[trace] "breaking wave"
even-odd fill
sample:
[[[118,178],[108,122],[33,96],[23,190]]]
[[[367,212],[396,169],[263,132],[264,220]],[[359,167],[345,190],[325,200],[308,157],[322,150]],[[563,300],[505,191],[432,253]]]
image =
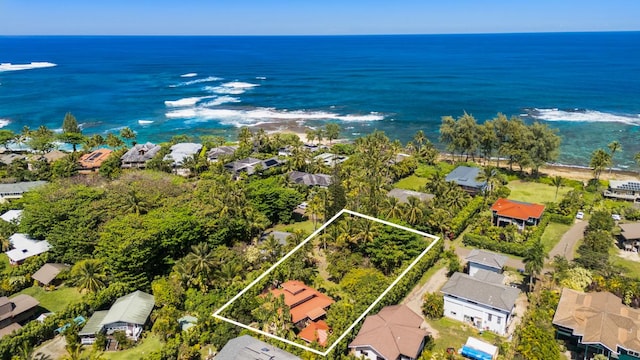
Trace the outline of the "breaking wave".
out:
[[[257,84],[252,84],[252,83],[233,81],[235,82],[227,82],[215,87],[211,86],[205,87],[205,90],[218,94],[227,95],[239,95],[244,93],[248,90],[261,85]]]
[[[211,101],[201,104],[206,107],[217,106],[228,103],[237,103],[241,102],[241,100],[235,97],[229,96],[220,96]]]
[[[188,73],[180,75],[180,77],[185,78],[189,78],[194,77],[198,75],[197,73]]]
[[[1,119],[0,117],[0,128],[2,128],[10,124],[11,122],[10,120],[6,119]]]
[[[25,70],[41,68],[55,67],[57,64],[49,62],[32,62],[28,64],[23,64],[1,63],[0,66],[0,72]]]
[[[640,114],[620,114],[610,113],[592,110],[575,109],[571,110],[565,110],[554,108],[543,108],[541,109],[536,108],[532,109],[527,109],[527,114],[526,115],[532,118],[547,121],[561,121],[584,122],[614,122],[628,124],[626,125],[640,126]]]
[[[211,98],[213,97],[211,96],[206,96],[204,97],[190,97],[184,98],[177,100],[168,100],[164,101],[165,105],[168,107],[185,107],[194,106],[200,101],[204,99]]]
[[[183,82],[178,84],[170,85],[170,87],[179,87],[192,85],[202,83],[218,81],[222,80],[222,78],[214,76],[209,76],[209,77],[198,79],[191,80]],[[185,75],[189,75],[191,74],[187,74]]]

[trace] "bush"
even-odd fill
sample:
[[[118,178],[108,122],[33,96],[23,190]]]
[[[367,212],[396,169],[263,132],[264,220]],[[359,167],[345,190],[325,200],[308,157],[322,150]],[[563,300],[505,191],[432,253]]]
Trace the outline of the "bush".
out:
[[[574,217],[569,215],[566,216],[558,214],[548,214],[548,216],[551,222],[569,225],[572,225],[574,222]]]
[[[481,196],[477,196],[470,201],[453,219],[451,225],[451,231],[454,235],[460,234],[468,225],[471,219],[479,212],[483,205],[484,200]]]
[[[423,300],[422,310],[424,314],[427,318],[432,320],[442,318],[444,315],[444,299],[442,294],[438,293],[425,293]]]
[[[514,243],[501,241],[497,241],[485,236],[471,233],[466,233],[463,238],[463,243],[468,246],[472,246],[489,250],[510,254],[520,256],[524,256],[529,246],[529,242],[523,243]]]

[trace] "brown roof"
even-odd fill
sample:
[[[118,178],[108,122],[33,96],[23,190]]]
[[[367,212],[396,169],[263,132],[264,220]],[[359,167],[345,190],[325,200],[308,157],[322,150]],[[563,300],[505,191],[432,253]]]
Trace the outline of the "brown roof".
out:
[[[329,326],[325,321],[321,320],[316,322],[314,321],[311,322],[297,335],[302,339],[310,343],[316,341],[322,346],[326,346],[328,335]]]
[[[48,285],[60,272],[69,268],[69,265],[52,263],[45,264],[37,271],[31,277],[36,280],[45,285]]]
[[[629,350],[640,352],[640,334],[638,330],[640,326],[640,311],[622,304],[621,299],[608,292],[585,293],[564,288],[552,324],[572,330],[573,335],[582,337],[582,344],[600,344],[617,353],[619,346]]]
[[[334,300],[326,295],[321,293],[314,289],[307,286],[302,282],[297,280],[291,280],[282,284],[281,288],[271,290],[271,293],[276,297],[284,295],[285,304],[290,307],[290,313],[292,317],[292,321],[296,323],[307,318],[316,319],[324,315],[324,310],[332,304]]]
[[[619,224],[620,228],[622,229],[621,236],[626,240],[633,240],[640,239],[640,222],[636,222],[638,223]]]
[[[0,298],[0,321],[10,318],[16,317],[25,312],[30,310],[39,305],[39,302],[34,298],[28,295],[23,294],[19,294],[12,298],[4,297]]]
[[[94,151],[90,153],[82,155],[79,160],[80,165],[82,168],[87,170],[99,168],[102,164],[110,155],[113,151],[109,149],[103,148]]]
[[[544,211],[545,207],[544,205],[515,201],[503,198],[499,198],[490,209],[498,214],[497,215],[515,219],[526,220],[533,218],[539,219]]]
[[[53,150],[41,156],[48,162],[50,162],[50,163],[63,158],[68,155],[67,153],[56,149]]]
[[[420,347],[425,337],[429,335],[428,332],[420,328],[423,318],[404,305],[396,305],[383,308],[378,314],[369,316],[365,320],[360,331],[354,340],[349,344],[349,348],[365,347],[369,347],[386,359],[391,360],[397,359],[401,354],[407,357],[414,358],[418,358]]]
[[[21,329],[22,327],[20,324],[16,323],[12,323],[8,325],[7,326],[0,329],[0,338],[5,337],[3,336],[8,335],[10,334],[14,331]]]

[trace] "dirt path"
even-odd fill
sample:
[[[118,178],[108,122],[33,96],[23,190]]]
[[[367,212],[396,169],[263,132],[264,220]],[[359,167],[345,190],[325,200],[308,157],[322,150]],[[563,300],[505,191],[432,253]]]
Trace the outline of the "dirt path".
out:
[[[574,256],[574,250],[578,241],[583,238],[585,229],[588,224],[588,221],[576,220],[575,224],[563,235],[561,239],[556,245],[549,253],[549,260],[553,259],[555,255],[559,255],[564,256],[568,261],[573,260]]]
[[[446,275],[448,270],[444,267],[435,272],[423,286],[417,285],[403,301],[402,304],[406,305],[416,313],[422,315],[422,299],[425,293],[439,291],[441,287],[445,284],[448,279]],[[431,333],[434,338],[438,338],[438,332],[429,326],[429,324],[425,321],[421,326]]]
[[[65,348],[66,344],[66,340],[64,336],[59,335],[50,340],[45,342],[41,345],[35,349],[33,353],[37,355],[42,353],[43,357],[41,358],[54,359],[59,359],[68,354]]]

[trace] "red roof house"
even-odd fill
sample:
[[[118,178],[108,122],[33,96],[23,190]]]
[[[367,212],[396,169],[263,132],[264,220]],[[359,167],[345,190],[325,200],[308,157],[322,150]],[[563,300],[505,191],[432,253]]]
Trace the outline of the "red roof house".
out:
[[[516,225],[521,231],[528,225],[538,225],[546,206],[538,204],[515,201],[503,198],[499,198],[493,205],[491,208],[493,215],[493,223],[497,226],[505,226],[511,224]]]
[[[326,310],[330,305],[334,303],[333,299],[325,295],[297,280],[291,280],[282,284],[279,288],[270,290],[274,297],[284,296],[284,303],[289,306],[293,324],[302,329],[298,336],[309,343],[317,340],[321,345],[325,345],[329,330],[328,326],[323,320],[317,321],[326,315]]]

